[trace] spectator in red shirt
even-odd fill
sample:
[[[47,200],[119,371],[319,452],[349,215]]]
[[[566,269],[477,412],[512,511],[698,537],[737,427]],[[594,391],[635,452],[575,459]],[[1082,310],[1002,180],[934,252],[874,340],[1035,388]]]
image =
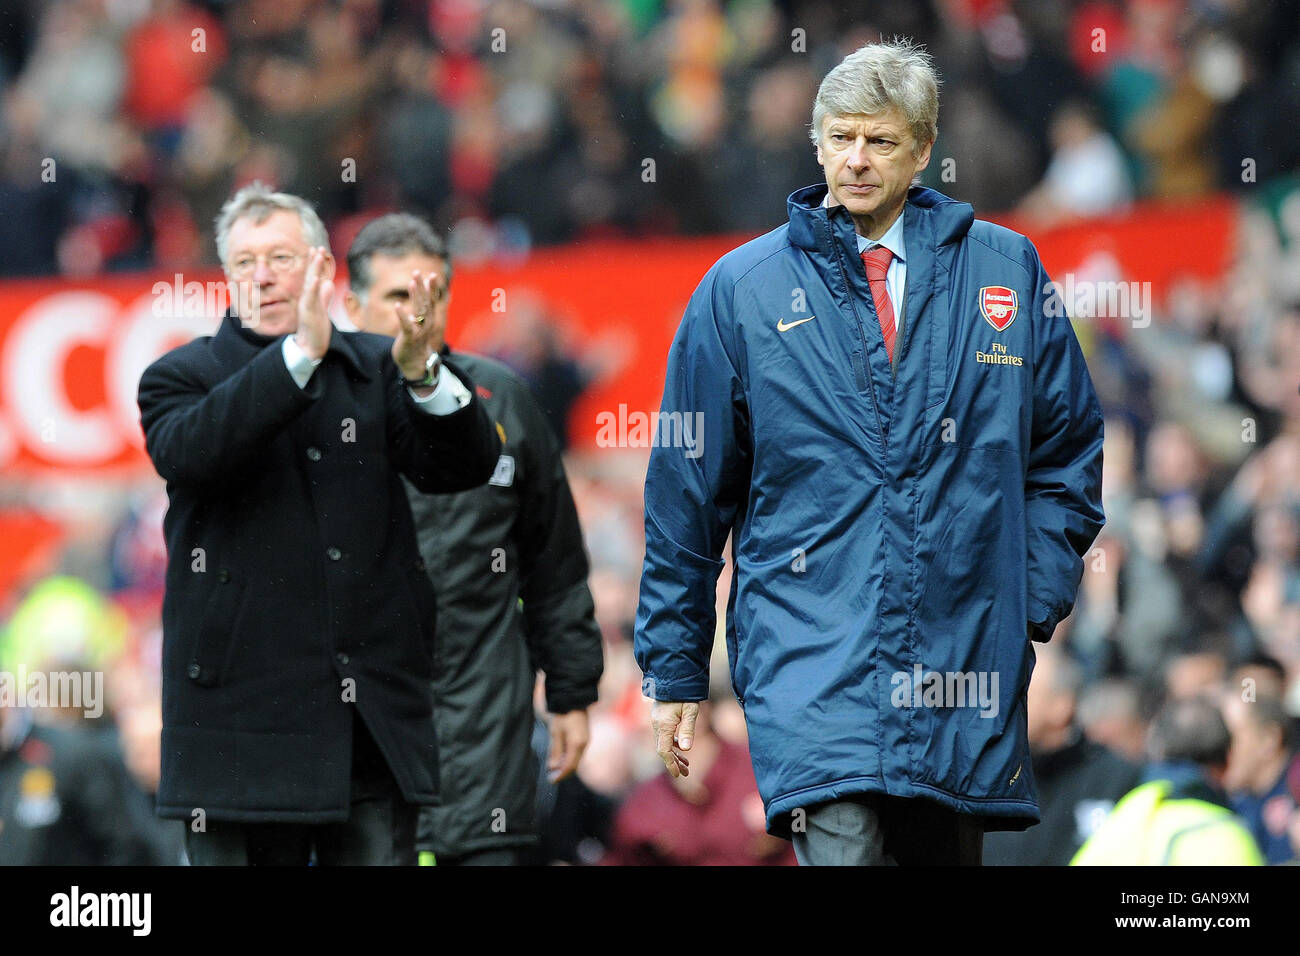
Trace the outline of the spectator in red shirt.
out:
[[[206,10],[178,0],[155,0],[152,13],[131,31],[125,43],[128,78],[124,105],[127,115],[147,133],[176,130],[184,125],[186,111],[193,97],[216,72],[225,58],[226,44],[222,24]]]

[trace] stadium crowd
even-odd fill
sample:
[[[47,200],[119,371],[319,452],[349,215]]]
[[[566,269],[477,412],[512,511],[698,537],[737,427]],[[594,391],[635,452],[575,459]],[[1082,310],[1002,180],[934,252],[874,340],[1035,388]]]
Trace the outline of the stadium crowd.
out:
[[[551,3],[456,0],[13,0],[0,17],[0,215],[30,227],[0,240],[0,275],[93,274],[106,270],[185,267],[216,262],[208,227],[225,196],[255,178],[312,198],[328,225],[400,206],[452,232],[454,253],[472,258],[588,236],[766,231],[791,190],[819,177],[804,131],[817,79],[846,52],[879,35],[904,34],[930,46],[945,80],[942,139],[926,185],[959,182],[961,197],[983,210],[1006,210],[1022,202],[1045,219],[1119,209],[1132,197],[1189,197],[1214,189],[1243,190],[1241,157],[1252,157],[1256,182],[1298,168],[1300,144],[1269,129],[1277,117],[1296,114],[1300,68],[1296,3],[1164,0],[1023,2],[968,0],[873,4],[871,14],[828,2],[585,0]],[[734,201],[738,181],[748,201]]]
[[[392,207],[422,212],[449,233],[459,262],[592,236],[764,231],[779,222],[790,190],[820,179],[805,125],[817,78],[847,51],[884,32],[928,42],[946,82],[937,156],[956,161],[952,182],[936,160],[924,181],[988,214],[1015,209],[1043,227],[1077,216],[1116,215],[1141,198],[1193,200],[1223,191],[1242,196],[1232,265],[1219,282],[1182,280],[1158,303],[1149,327],[1104,314],[1074,318],[1106,416],[1104,495],[1107,522],[1087,563],[1075,610],[1040,656],[1030,701],[1030,740],[1059,793],[1072,794],[1074,768],[1107,766],[1103,781],[1044,807],[1045,823],[1022,838],[989,839],[988,861],[1066,863],[1156,755],[1148,731],[1170,700],[1212,700],[1231,737],[1221,781],[1268,864],[1300,861],[1300,138],[1276,134],[1278,118],[1300,115],[1300,3],[1222,0],[1016,3],[992,0],[881,4],[877,19],[854,19],[831,3],[696,0],[553,3],[385,0],[17,1],[0,14],[0,216],[25,228],[0,231],[0,276],[28,276],[187,267],[216,261],[207,226],[232,188],[259,177],[312,199],[333,231]],[[3,597],[0,669],[88,669],[106,673],[107,720],[42,713],[60,728],[48,742],[74,769],[54,782],[18,772],[19,711],[0,707],[0,799],[37,819],[53,798],[73,827],[51,862],[179,862],[179,827],[149,814],[158,771],[162,487],[154,480],[129,490],[129,505],[75,524],[57,564]],[[790,863],[789,845],[767,838],[744,749],[744,722],[719,663],[698,775],[669,782],[655,757],[631,642],[642,551],[642,452],[573,448],[565,459],[585,537],[606,664],[589,747],[577,777],[537,790],[545,825],[539,863]],[[0,500],[40,508],[58,494],[4,480]],[[41,181],[44,159],[53,158],[56,180]],[[729,586],[729,567],[718,584],[720,612]],[[802,34],[807,55],[789,55]]]

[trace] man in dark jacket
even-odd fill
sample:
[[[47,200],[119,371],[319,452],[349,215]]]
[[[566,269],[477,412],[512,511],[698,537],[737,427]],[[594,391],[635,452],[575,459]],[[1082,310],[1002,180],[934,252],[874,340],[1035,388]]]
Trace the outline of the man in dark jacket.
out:
[[[1117,802],[1139,783],[1140,769],[1103,746],[1085,738],[1075,719],[1078,698],[1083,682],[1083,669],[1055,644],[1045,644],[1037,653],[1037,661],[1028,694],[1027,733],[1038,790],[1041,823],[1022,832],[993,832],[985,835],[984,863],[996,865],[1066,866],[1086,840],[1096,831]]]
[[[576,512],[557,443],[543,412],[522,380],[494,361],[441,346],[442,355],[453,358],[474,377],[479,397],[495,422],[504,448],[488,485],[455,494],[427,494],[408,486],[423,558],[438,593],[437,660],[435,670],[435,719],[444,771],[440,804],[421,811],[419,848],[433,853],[438,864],[514,865],[537,840],[536,805],[537,768],[531,744],[535,671],[544,671],[551,740],[548,767],[553,782],[574,773],[588,740],[587,708],[596,700],[603,653],[587,581],[588,563]],[[436,274],[431,319],[435,343],[441,344],[446,326],[452,268],[446,246],[427,224],[414,216],[395,214],[376,219],[359,233],[348,254],[351,290],[344,299],[353,322],[365,330],[389,335],[398,331],[398,308],[406,301],[411,271]]]
[[[1223,697],[1223,714],[1233,737],[1224,784],[1231,798],[1232,809],[1245,821],[1270,865],[1288,862],[1293,855],[1288,832],[1291,814],[1297,809],[1288,787],[1289,772],[1296,755],[1289,743],[1293,725],[1280,697],[1248,694],[1238,685],[1230,687]]]
[[[693,294],[673,343],[645,487],[646,552],[634,641],[660,754],[670,774],[686,773],[694,716],[708,691],[717,581],[728,536],[734,564],[726,634],[733,686],[745,712],[750,748],[769,831],[791,837],[803,863],[979,863],[985,830],[1022,829],[1040,819],[1025,727],[1025,695],[1034,662],[1031,640],[1047,641],[1073,606],[1087,551],[1101,527],[1102,412],[1068,316],[1029,239],[975,217],[971,207],[911,182],[928,165],[937,131],[938,83],[926,53],[904,41],[865,45],[825,76],[814,103],[812,131],[826,182],[798,190],[788,199],[788,223],[720,258]]]
[[[143,865],[156,862],[146,836],[130,813],[133,786],[112,731],[75,727],[42,726],[34,722],[29,709],[0,705],[0,865]]]
[[[164,608],[162,775],[158,797],[159,815],[187,820],[188,855],[200,863],[414,863],[415,806],[436,801],[436,740],[430,720],[435,597],[419,554],[401,474],[426,491],[460,491],[488,480],[501,446],[466,373],[432,351],[428,277],[412,277],[397,339],[334,330],[326,312],[334,268],[324,227],[307,202],[254,184],[233,196],[218,219],[217,241],[234,303],[215,336],[200,338],[165,355],[145,371],[138,390],[147,450],[167,484],[170,503],[165,523],[169,560]]]

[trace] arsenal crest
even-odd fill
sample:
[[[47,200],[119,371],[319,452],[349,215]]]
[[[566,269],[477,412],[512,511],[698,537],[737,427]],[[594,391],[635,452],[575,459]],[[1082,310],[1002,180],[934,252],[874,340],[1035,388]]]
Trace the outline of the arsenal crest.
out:
[[[979,298],[980,308],[984,317],[996,331],[1000,332],[1010,325],[1017,313],[1018,305],[1016,291],[1002,286],[989,286],[981,288]]]

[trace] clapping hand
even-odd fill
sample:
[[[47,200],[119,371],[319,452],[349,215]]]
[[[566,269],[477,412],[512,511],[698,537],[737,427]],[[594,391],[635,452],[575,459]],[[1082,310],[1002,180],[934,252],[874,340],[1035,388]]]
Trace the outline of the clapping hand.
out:
[[[406,303],[397,303],[394,307],[399,323],[399,330],[392,347],[392,357],[405,379],[423,379],[429,357],[442,349],[445,333],[446,317],[441,310],[433,310],[434,290],[438,277],[433,273],[424,276],[419,270],[414,270],[408,285],[408,298]]]
[[[322,247],[312,247],[308,254],[308,262],[302,291],[298,299],[298,324],[294,339],[309,358],[315,360],[323,358],[328,348],[333,328],[328,313],[328,306],[334,294],[334,282],[329,279],[323,279],[328,259],[328,252]]]

